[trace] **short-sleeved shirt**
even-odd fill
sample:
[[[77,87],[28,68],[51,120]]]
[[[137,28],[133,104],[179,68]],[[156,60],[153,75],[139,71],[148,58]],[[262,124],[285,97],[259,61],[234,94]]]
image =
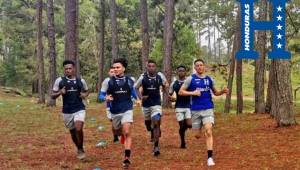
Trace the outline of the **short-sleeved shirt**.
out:
[[[139,77],[134,86],[136,88],[143,87],[143,90],[142,95],[144,96],[148,96],[148,98],[142,102],[142,106],[145,107],[149,107],[159,105],[161,105],[161,101],[160,88],[162,86],[167,82],[166,77],[160,72],[159,72],[153,77],[149,76],[149,74],[148,73],[144,73]]]
[[[109,79],[110,81],[110,77],[107,77],[107,79],[106,77],[102,83],[100,91],[103,92],[105,92],[107,90]],[[106,108],[110,108],[111,107],[111,103],[110,102],[106,102]]]
[[[181,96],[179,95],[179,91],[184,82],[185,81],[176,80],[172,82],[169,89],[169,94],[171,95],[175,92],[177,97],[176,99],[175,108],[190,108],[191,97],[189,96]]]
[[[113,114],[125,113],[126,111],[134,109],[133,108],[133,103],[131,99],[133,88],[134,83],[132,79],[126,76],[118,78],[119,77],[112,77],[107,80],[102,86],[101,91],[107,93],[107,95],[112,95],[113,99],[114,100],[110,102],[110,112]]]
[[[53,91],[58,91],[64,87],[65,85],[66,93],[67,94],[62,95],[63,99],[63,107],[62,112],[66,114],[71,114],[81,110],[85,110],[85,106],[83,103],[81,98],[80,97],[80,92],[89,90],[85,80],[80,78],[68,79],[70,78],[64,77],[60,77],[58,78],[57,78],[53,86]]]
[[[213,79],[212,78],[208,76],[201,77],[197,76],[199,75],[193,74],[187,78],[184,82],[183,87],[184,87],[189,91],[193,91],[199,88],[201,92],[201,95],[199,96],[192,96],[191,99],[191,110],[194,111],[201,110],[205,110],[214,108],[214,104],[213,104],[211,92],[214,87],[215,84]]]

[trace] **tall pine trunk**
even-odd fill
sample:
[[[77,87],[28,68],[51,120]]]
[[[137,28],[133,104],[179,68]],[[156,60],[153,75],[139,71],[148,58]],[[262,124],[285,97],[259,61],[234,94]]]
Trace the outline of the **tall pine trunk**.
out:
[[[104,79],[104,44],[105,26],[105,0],[100,0],[99,7],[100,18],[99,23],[99,55],[98,72],[98,76],[97,89],[98,93],[100,92],[101,84]]]
[[[147,0],[140,0],[140,6],[141,24],[142,48],[142,70],[143,72],[146,71],[146,64],[148,60],[149,52],[149,46],[150,42],[149,40],[149,36],[148,29],[149,31],[148,17]]]
[[[296,125],[296,122],[293,103],[292,89],[291,80],[291,62],[286,60],[275,60],[273,61],[272,62],[273,76],[273,80],[272,84],[273,88],[272,87],[273,91],[271,94],[271,115],[273,115],[279,127],[284,126]]]
[[[267,52],[266,48],[267,40],[266,31],[260,31],[258,32],[257,45],[257,49],[260,55],[259,60],[258,58],[255,62],[255,76],[254,74],[255,84],[254,88],[255,92],[255,113],[265,113],[265,90],[264,86],[265,80],[265,64],[266,52]],[[259,20],[264,21],[266,21],[267,17],[267,10],[266,12],[267,6],[267,0],[262,0],[260,1]]]
[[[243,61],[241,60],[237,60],[236,63],[236,81],[237,99],[237,114],[239,114],[243,112],[243,97],[242,80],[242,69]],[[240,45],[241,39],[241,35],[240,18],[240,7],[239,5],[238,14],[238,18],[237,16],[238,21],[237,29],[236,29],[238,37],[237,38],[238,46],[237,50],[239,50],[241,47],[241,43]]]
[[[164,50],[163,69],[164,73],[168,82],[171,82],[172,74],[172,53],[173,33],[173,26],[174,14],[175,12],[174,7],[175,3],[174,0],[165,0],[165,10],[166,10],[164,22]],[[163,106],[168,108],[171,107],[171,104],[168,99],[168,94],[166,93],[164,93],[163,104]]]
[[[56,104],[55,100],[54,100],[50,97],[52,92],[52,88],[54,83],[57,76],[56,67],[56,56],[55,37],[54,20],[53,1],[54,0],[47,0],[47,6],[48,30],[48,39],[49,57],[49,75],[48,94],[49,96],[47,105],[50,106],[55,106]]]
[[[117,6],[115,0],[110,0],[110,9],[111,25],[111,29],[112,31],[111,36],[112,54],[112,58],[113,60],[117,58],[118,58],[118,36],[117,19]]]
[[[266,104],[265,109],[265,113],[269,113],[270,115],[271,111],[272,99],[272,95],[271,95],[274,90],[273,89],[274,76],[273,73],[273,64],[270,64],[269,69],[268,82],[267,93]]]
[[[74,61],[76,64],[76,75],[79,76],[80,70],[80,68],[78,56],[78,46],[77,42],[78,38],[77,32],[78,12],[78,0],[66,0],[65,3],[65,59],[69,59]]]
[[[238,9],[238,14],[236,20],[236,24],[235,28],[236,28],[234,35],[234,38],[232,51],[231,56],[230,69],[228,77],[228,82],[227,87],[229,88],[229,92],[226,96],[224,110],[225,113],[229,113],[230,112],[231,104],[231,100],[233,83],[234,73],[236,64],[236,60],[235,57],[236,53],[240,50],[241,46],[241,35],[240,22],[241,18],[240,11],[240,6]]]
[[[38,67],[38,97],[39,95],[38,103],[45,103],[45,78],[44,67],[43,48],[43,35],[42,16],[43,4],[42,0],[37,0],[37,7],[36,11],[37,23],[37,49]]]

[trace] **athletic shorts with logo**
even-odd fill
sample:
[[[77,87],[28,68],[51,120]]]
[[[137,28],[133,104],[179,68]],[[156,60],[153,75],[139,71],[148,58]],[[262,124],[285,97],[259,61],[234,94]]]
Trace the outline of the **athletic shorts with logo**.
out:
[[[85,110],[82,110],[78,111],[74,113],[69,113],[71,114],[65,113],[63,115],[64,123],[66,127],[66,128],[70,129],[70,130],[75,128],[75,122],[77,121],[84,122],[85,120],[86,115],[86,111]]]
[[[112,121],[112,125],[115,130],[116,128],[116,130],[121,128],[124,123],[133,123],[133,110],[129,110],[123,113],[115,114],[111,114]]]
[[[191,119],[191,113],[190,108],[177,108],[175,109],[177,121],[182,121],[186,119]]]
[[[142,107],[142,109],[144,116],[145,120],[151,120],[151,118],[158,114],[160,114],[162,117],[162,107],[160,105],[156,105],[154,106],[146,107]]]
[[[191,111],[192,119],[192,128],[195,129],[200,129],[203,125],[207,123],[211,123],[214,124],[214,110],[212,109],[206,109],[208,110]]]

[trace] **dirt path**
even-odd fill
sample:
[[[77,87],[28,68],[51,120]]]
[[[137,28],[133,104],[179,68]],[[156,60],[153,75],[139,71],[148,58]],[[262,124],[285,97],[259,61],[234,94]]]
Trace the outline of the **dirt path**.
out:
[[[277,128],[272,119],[267,115],[244,114],[239,116],[231,115],[216,114],[216,124],[214,128],[214,155],[216,166],[209,168],[206,165],[206,153],[204,136],[200,139],[195,138],[195,132],[189,130],[187,133],[187,149],[179,149],[178,125],[174,114],[172,110],[165,110],[163,115],[161,146],[161,155],[156,158],[151,155],[152,146],[149,141],[149,137],[145,130],[143,117],[139,109],[135,110],[134,122],[132,130],[133,136],[132,161],[131,169],[219,169],[300,169],[300,127]],[[9,117],[0,116],[0,134],[2,137],[1,141],[0,154],[1,169],[76,169],[89,170],[99,167],[104,170],[111,169],[121,169],[121,162],[123,158],[123,148],[119,143],[115,144],[111,142],[112,138],[110,127],[110,122],[107,120],[104,112],[99,112],[104,110],[103,106],[95,105],[89,107],[85,128],[85,147],[88,157],[86,161],[78,161],[76,158],[76,150],[72,143],[67,130],[64,128],[59,113],[61,108],[50,109],[39,107],[32,109],[33,106],[25,104],[19,108],[20,113]],[[104,148],[98,148],[95,146],[100,139],[106,140],[109,144]],[[96,129],[99,124],[104,125],[106,130],[102,131]],[[91,119],[96,117],[96,122]]]

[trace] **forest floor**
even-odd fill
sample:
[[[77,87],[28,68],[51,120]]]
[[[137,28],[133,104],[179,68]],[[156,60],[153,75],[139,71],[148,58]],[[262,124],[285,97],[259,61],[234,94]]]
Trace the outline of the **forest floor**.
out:
[[[282,128],[277,128],[275,122],[269,115],[248,113],[239,115],[216,113],[216,123],[214,127],[214,157],[216,165],[214,167],[208,168],[206,164],[206,157],[207,159],[204,134],[199,140],[195,138],[196,131],[188,130],[186,135],[187,143],[187,149],[180,149],[179,145],[178,124],[172,109],[164,110],[163,123],[162,121],[161,155],[157,157],[153,157],[151,153],[152,147],[147,133],[144,126],[144,122],[140,108],[136,107],[134,115],[134,123],[132,126],[132,132],[133,140],[131,165],[130,169],[176,169],[180,170],[185,169],[262,169],[300,169],[300,125]],[[99,166],[102,170],[113,169],[122,169],[123,149],[121,144],[112,142],[111,126],[109,121],[107,120],[103,104],[92,103],[87,108],[87,116],[84,130],[85,140],[85,147],[87,158],[83,161],[76,160],[76,151],[67,129],[65,129],[63,124],[59,106],[52,108],[48,108],[42,105],[35,104],[35,99],[22,97],[6,94],[0,92],[0,133],[1,137],[0,154],[0,169],[20,169],[25,170],[40,169],[64,169],[91,170]],[[107,147],[95,147],[100,140],[107,141]],[[300,122],[300,109],[296,109],[297,117],[297,121]],[[103,131],[96,129],[100,124],[105,127]]]

